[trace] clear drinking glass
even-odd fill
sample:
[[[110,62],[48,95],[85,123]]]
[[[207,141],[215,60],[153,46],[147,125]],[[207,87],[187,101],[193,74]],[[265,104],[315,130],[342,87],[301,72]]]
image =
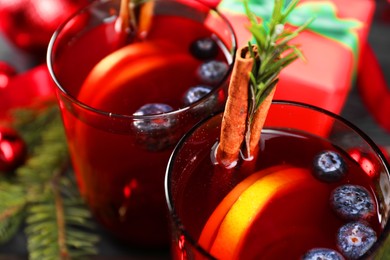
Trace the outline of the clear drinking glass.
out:
[[[389,231],[390,184],[389,165],[379,149],[370,138],[355,126],[339,116],[312,106],[293,102],[273,101],[262,132],[257,156],[251,161],[242,161],[236,168],[228,170],[216,164],[214,156],[215,148],[219,139],[222,114],[212,115],[188,132],[178,144],[170,158],[165,180],[166,198],[171,215],[172,231],[172,251],[175,259],[300,259],[313,248],[331,249],[343,255],[345,259],[364,259],[380,253]],[[332,170],[324,175],[325,169]],[[356,214],[352,210],[356,210],[362,214]],[[352,192],[356,188],[358,192]]]
[[[99,222],[116,237],[135,246],[154,247],[167,246],[169,241],[168,214],[164,197],[164,175],[167,162],[175,144],[186,131],[202,118],[223,106],[226,96],[226,89],[236,48],[235,35],[229,23],[221,14],[198,1],[170,0],[140,1],[144,5],[134,7],[134,20],[144,15],[146,19],[137,21],[140,30],[124,34],[117,31],[120,0],[97,0],[74,15],[57,30],[49,45],[47,59],[49,71],[57,87],[57,95],[68,140],[72,162],[79,188]],[[193,45],[197,40],[205,38],[213,43],[214,51],[211,57],[198,57]],[[218,68],[216,77],[205,77],[209,61]],[[192,87],[200,86],[200,91],[191,92],[193,96],[185,93]],[[148,104],[155,104],[148,108],[142,107]]]

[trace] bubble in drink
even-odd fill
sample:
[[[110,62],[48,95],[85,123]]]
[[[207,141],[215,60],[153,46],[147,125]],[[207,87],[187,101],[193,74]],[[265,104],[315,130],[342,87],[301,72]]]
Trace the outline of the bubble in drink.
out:
[[[350,220],[356,220],[368,218],[368,217],[373,215],[375,211],[374,202],[372,197],[367,189],[361,186],[357,185],[344,185],[336,188],[331,194],[330,200],[332,207],[338,215],[345,219]]]
[[[305,254],[302,258],[302,260],[344,260],[344,257],[338,252],[334,250],[326,248],[314,248],[305,253]]]
[[[228,69],[228,65],[224,62],[213,60],[204,63],[200,65],[197,72],[200,80],[205,83],[208,84],[216,84],[220,82],[227,73]]]
[[[372,228],[361,222],[351,222],[341,227],[338,232],[337,237],[337,244],[339,249],[343,255],[350,259],[357,259],[365,254],[372,246],[376,242],[377,238],[375,231]]]
[[[346,165],[341,155],[333,151],[324,151],[316,156],[313,163],[314,169],[314,176],[318,179],[325,182],[333,182],[341,180],[345,176],[346,172]]]

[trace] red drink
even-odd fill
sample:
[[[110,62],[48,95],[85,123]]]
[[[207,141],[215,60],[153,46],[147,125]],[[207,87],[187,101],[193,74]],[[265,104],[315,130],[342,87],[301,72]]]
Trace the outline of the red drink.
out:
[[[214,163],[211,155],[220,133],[221,115],[215,116],[193,130],[181,141],[170,162],[166,182],[168,201],[173,216],[175,231],[174,254],[177,258],[194,259],[212,258],[227,259],[313,259],[313,249],[322,249],[321,253],[333,254],[346,259],[355,259],[365,254],[371,254],[388,220],[388,211],[384,197],[389,195],[385,187],[389,185],[388,167],[375,155],[379,150],[369,148],[372,143],[361,138],[336,118],[333,125],[324,124],[326,135],[311,132],[313,128],[310,122],[297,126],[292,118],[298,118],[314,112],[307,112],[305,107],[292,109],[290,104],[272,104],[270,114],[273,119],[267,119],[266,126],[262,133],[258,154],[253,161],[244,161],[230,171]],[[360,149],[372,156],[371,164],[360,165],[352,156],[356,149]],[[323,175],[323,165],[338,168],[330,175]],[[332,116],[317,111],[319,118],[327,119]]]
[[[164,173],[169,156],[175,144],[188,129],[206,115],[222,107],[225,100],[225,88],[235,46],[234,37],[229,25],[215,12],[195,1],[156,1],[149,32],[141,38],[129,36],[125,45],[115,30],[115,16],[111,12],[119,7],[114,0],[106,3],[95,3],[87,13],[82,13],[62,28],[51,51],[51,59],[53,74],[59,85],[59,98],[72,159],[79,187],[96,217],[116,237],[139,246],[167,246],[169,239],[163,183]],[[211,39],[216,48],[210,60],[224,65],[226,69],[217,81],[205,83],[198,69],[210,61],[197,56],[193,52],[193,43],[200,39]],[[78,23],[83,24],[93,13],[106,12],[105,22],[84,30]],[[192,86],[207,85],[210,91],[197,101],[189,100],[187,92]],[[210,28],[217,23],[223,30],[217,33]],[[170,110],[152,112],[162,107]],[[146,109],[142,107],[147,104],[154,104]]]

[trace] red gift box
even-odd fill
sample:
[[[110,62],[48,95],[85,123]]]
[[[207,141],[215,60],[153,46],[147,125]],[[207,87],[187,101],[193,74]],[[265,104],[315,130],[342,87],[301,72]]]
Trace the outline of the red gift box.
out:
[[[301,0],[287,20],[287,24],[294,27],[298,26],[314,15],[316,18],[306,31],[302,32],[292,43],[299,44],[307,61],[297,60],[282,71],[274,99],[292,100],[306,103],[321,107],[337,114],[341,112],[357,72],[360,54],[365,45],[375,9],[375,1],[369,0],[349,1],[351,0],[324,0],[320,1],[306,0]],[[238,39],[238,46],[246,45],[252,38],[245,26],[249,24],[243,8],[242,1],[232,0],[222,0],[217,7],[228,19],[232,24]],[[264,19],[268,19],[272,13],[273,1],[261,0],[249,0],[250,9],[258,16]],[[219,1],[207,0],[214,4]]]

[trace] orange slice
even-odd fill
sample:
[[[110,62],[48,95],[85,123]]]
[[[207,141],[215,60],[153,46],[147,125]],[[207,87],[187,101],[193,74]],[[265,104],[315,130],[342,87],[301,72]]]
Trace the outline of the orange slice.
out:
[[[200,245],[206,248],[210,248],[217,234],[218,229],[224,218],[229,210],[232,206],[246,189],[259,179],[264,176],[279,170],[286,169],[288,166],[277,166],[275,167],[271,167],[261,171],[259,171],[251,175],[237,185],[221,202],[214,211],[208,220],[202,231],[199,241]]]
[[[130,80],[139,73],[147,73],[148,66],[144,64],[148,62],[154,57],[164,56],[174,52],[173,47],[169,43],[162,41],[157,41],[155,42],[139,42],[130,44],[112,53],[104,58],[96,65],[92,69],[85,80],[78,96],[79,100],[83,102],[90,97],[91,94],[96,93],[100,93],[100,90],[111,91],[112,87],[126,80]],[[150,66],[149,72],[156,66],[155,63]]]
[[[284,211],[277,207],[272,209],[272,214],[267,212],[274,201],[280,198],[286,198],[286,194],[292,194],[303,187],[304,192],[299,193],[295,198],[301,199],[306,200],[308,190],[321,189],[322,185],[313,178],[308,170],[300,168],[273,168],[255,173],[243,181],[227,195],[210,217],[205,226],[198,242],[213,255],[219,259],[237,259],[242,257],[242,252],[256,250],[265,246],[254,241],[256,244],[255,248],[249,248],[246,244],[247,237],[256,238],[253,234],[254,226],[257,230],[259,224],[255,221],[265,214],[269,219],[280,210],[279,214]],[[292,212],[292,221],[306,221],[306,217],[299,220],[303,212]],[[265,238],[259,242],[264,244],[268,235],[265,231],[261,236]],[[310,201],[317,203],[316,198]],[[317,225],[313,224],[312,227]]]

